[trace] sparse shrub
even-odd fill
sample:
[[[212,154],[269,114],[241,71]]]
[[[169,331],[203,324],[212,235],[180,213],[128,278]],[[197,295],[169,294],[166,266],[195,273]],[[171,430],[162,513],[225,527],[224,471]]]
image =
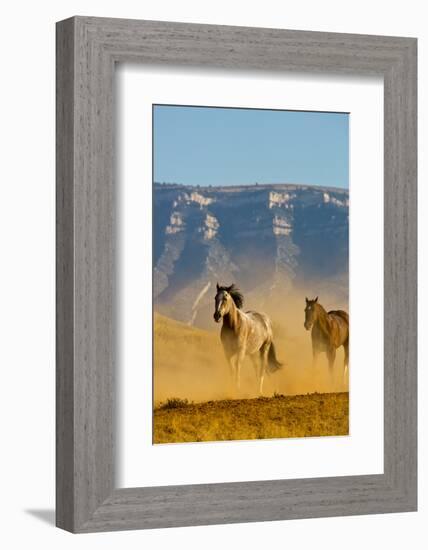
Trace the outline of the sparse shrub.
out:
[[[174,409],[181,408],[185,407],[189,405],[189,401],[186,399],[174,398],[170,398],[165,402],[160,404],[159,409]]]

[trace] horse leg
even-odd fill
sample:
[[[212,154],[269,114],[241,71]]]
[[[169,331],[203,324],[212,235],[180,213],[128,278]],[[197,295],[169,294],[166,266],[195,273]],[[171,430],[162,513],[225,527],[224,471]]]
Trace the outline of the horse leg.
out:
[[[231,378],[234,386],[236,383],[236,366],[237,356],[235,355],[231,357],[229,361],[230,367]]]
[[[313,346],[312,351],[312,367],[315,371],[317,365],[318,359],[319,351],[317,347]]]
[[[225,356],[227,363],[229,366],[229,368],[231,380],[234,380],[234,355],[229,351],[225,350]]]
[[[259,366],[261,359],[260,354],[258,353],[256,353],[250,356],[254,369],[256,380],[258,381],[259,370]]]
[[[343,345],[345,354],[344,359],[344,364],[343,381],[344,385],[346,384],[346,380],[348,371],[349,361],[349,341],[348,341]]]
[[[236,387],[239,392],[240,389],[240,372],[241,366],[245,356],[245,348],[241,348],[238,352],[236,358],[235,369],[236,383]]]
[[[234,353],[234,351],[230,349],[226,349],[224,350],[226,359],[229,366],[230,376],[231,386],[235,387],[236,373],[236,369],[237,353]]]
[[[329,366],[330,378],[330,379],[333,384],[334,380],[334,364],[336,356],[336,350],[334,347],[330,347],[327,351],[327,357]]]
[[[268,364],[268,354],[270,346],[271,345],[265,345],[261,348],[260,352],[259,375],[259,395],[262,396],[263,394],[263,388],[264,376],[267,370]]]

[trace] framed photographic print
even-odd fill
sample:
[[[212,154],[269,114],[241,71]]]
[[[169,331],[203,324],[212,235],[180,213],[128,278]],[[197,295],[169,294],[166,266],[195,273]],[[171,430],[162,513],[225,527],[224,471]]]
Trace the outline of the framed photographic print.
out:
[[[347,370],[349,346],[348,284],[348,113],[317,112],[167,105],[153,105],[154,172],[153,248],[154,336],[154,443],[256,439],[349,434]],[[331,186],[249,182],[266,174],[268,182],[287,172],[290,181],[317,181],[322,175]],[[325,300],[340,305],[328,314],[318,297],[303,298],[304,290],[317,288]],[[340,383],[334,379],[336,348],[342,348]],[[327,352],[329,377],[317,365],[318,355]],[[319,393],[325,383],[337,393]],[[295,321],[305,316],[304,328],[311,333],[311,339],[304,334],[303,323]],[[282,395],[290,391],[298,397],[291,401]],[[311,349],[314,363],[310,371],[307,367]],[[220,333],[212,330],[214,322],[222,325]],[[245,360],[247,355],[253,366],[249,374]],[[187,184],[167,183],[175,177]],[[244,302],[253,307],[245,312]],[[263,395],[275,396],[262,402]],[[225,361],[231,374],[224,372]],[[286,365],[279,359],[288,356]],[[188,403],[192,396],[198,403]]]
[[[75,532],[166,527],[416,510],[417,487],[416,426],[416,40],[411,38],[353,35],[174,23],[75,17],[57,24],[57,526]]]

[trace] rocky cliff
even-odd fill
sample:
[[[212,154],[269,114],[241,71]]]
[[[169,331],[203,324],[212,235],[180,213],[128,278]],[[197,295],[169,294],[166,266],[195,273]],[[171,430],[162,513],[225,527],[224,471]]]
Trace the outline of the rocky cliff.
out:
[[[316,281],[327,287],[333,285],[345,296],[347,292],[348,252],[348,222],[349,200],[348,191],[341,189],[283,184],[228,187],[198,187],[154,184],[154,304],[156,309],[182,321],[203,326],[211,316],[216,282],[226,284],[237,283],[246,294],[262,305],[280,294],[285,295],[294,288]]]

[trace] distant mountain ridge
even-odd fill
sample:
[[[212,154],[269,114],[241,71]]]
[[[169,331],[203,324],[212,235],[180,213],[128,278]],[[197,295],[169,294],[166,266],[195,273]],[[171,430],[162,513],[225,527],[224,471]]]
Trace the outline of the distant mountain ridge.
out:
[[[341,291],[347,294],[349,193],[346,189],[290,184],[259,184],[248,186],[230,186],[206,187],[154,183],[154,251],[154,295],[155,309],[184,322],[205,327],[209,310],[211,314],[213,294],[216,281],[226,283],[237,282],[246,293],[265,301],[272,299],[279,293],[286,294],[303,281],[320,280],[333,284],[340,280]]]

